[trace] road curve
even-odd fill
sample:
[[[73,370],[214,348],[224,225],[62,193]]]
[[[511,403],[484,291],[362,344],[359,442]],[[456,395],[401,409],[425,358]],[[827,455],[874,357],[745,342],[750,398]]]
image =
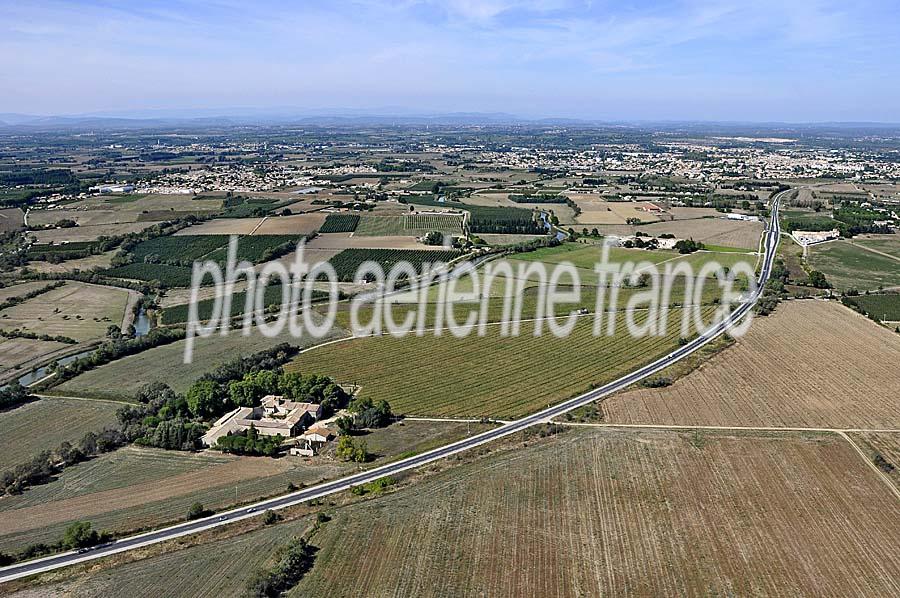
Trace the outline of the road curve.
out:
[[[693,353],[736,325],[755,305],[771,272],[781,232],[778,216],[779,202],[786,191],[773,196],[770,224],[765,233],[765,257],[760,271],[757,290],[726,319],[675,351],[619,379],[546,409],[488,431],[421,454],[329,482],[204,518],[117,540],[82,553],[74,551],[28,561],[0,568],[0,583],[161,542],[188,535],[259,515],[266,510],[284,508],[343,491],[364,483],[415,468],[518,432],[605,397],[658,372]]]

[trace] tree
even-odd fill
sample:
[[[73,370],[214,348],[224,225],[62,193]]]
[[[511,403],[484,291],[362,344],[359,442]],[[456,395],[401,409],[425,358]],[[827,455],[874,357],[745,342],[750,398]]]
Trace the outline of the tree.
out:
[[[350,461],[360,463],[366,462],[369,458],[365,441],[355,442],[351,436],[340,436],[336,450],[336,456],[345,461]]]
[[[93,530],[90,522],[82,521],[76,521],[67,528],[64,534],[62,542],[63,547],[68,549],[83,548],[93,546],[97,544],[101,541],[101,537],[96,530]]]
[[[187,516],[188,520],[192,520],[199,519],[211,514],[200,502],[194,502],[190,507]]]
[[[826,289],[831,288],[831,284],[827,280],[825,275],[820,271],[814,270],[809,272],[809,282],[814,288],[821,289]]]
[[[106,336],[111,339],[117,339],[121,338],[122,334],[121,328],[114,324],[107,327]]]
[[[205,418],[217,414],[222,404],[221,400],[216,398],[218,387],[212,380],[201,380],[194,383],[187,392],[185,397],[187,401],[188,407],[194,416]]]

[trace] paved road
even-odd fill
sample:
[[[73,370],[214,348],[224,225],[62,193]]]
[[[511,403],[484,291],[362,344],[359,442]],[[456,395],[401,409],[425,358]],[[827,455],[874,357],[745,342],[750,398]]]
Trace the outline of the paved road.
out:
[[[707,344],[739,322],[754,306],[771,271],[780,235],[780,225],[778,221],[778,205],[783,193],[774,197],[771,222],[765,234],[765,258],[760,271],[758,289],[725,320],[670,354],[615,381],[516,421],[510,422],[491,430],[433,450],[343,478],[205,518],[118,540],[83,553],[69,552],[0,568],[0,582],[3,582],[165,541],[259,515],[266,510],[284,508],[336,493],[390,475],[400,473],[518,432],[605,397],[647,377],[684,358]]]

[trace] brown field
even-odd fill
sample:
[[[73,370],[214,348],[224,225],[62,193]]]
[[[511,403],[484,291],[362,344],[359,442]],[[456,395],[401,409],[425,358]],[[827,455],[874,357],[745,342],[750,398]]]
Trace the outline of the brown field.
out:
[[[808,427],[889,429],[900,428],[900,376],[896,367],[900,360],[900,337],[836,303],[808,300],[781,303],[772,317],[756,318],[747,334],[735,344],[686,377],[666,388],[632,390],[601,402],[605,421],[612,423]]]
[[[78,341],[82,341],[104,337],[109,324],[122,325],[128,296],[127,290],[69,281],[65,285],[4,310],[0,314],[0,327],[7,329],[21,328],[38,334],[65,335]]]
[[[210,220],[181,230],[175,235],[250,235],[293,234],[302,235],[311,233],[318,229],[325,218],[324,214],[315,213],[313,214],[297,214],[289,216],[254,218],[226,218]]]
[[[723,215],[714,208],[700,208],[678,207],[673,207],[668,210],[668,214],[672,216],[674,220],[699,219],[697,218],[712,217],[718,218]]]
[[[846,442],[837,436],[733,435],[581,429],[445,471],[414,486],[343,509],[312,538],[319,550],[314,566],[290,595],[353,596],[402,596],[773,595],[894,595],[900,592],[900,579],[894,574],[900,564],[900,511],[890,508],[896,499]]]
[[[643,202],[608,202],[595,195],[568,194],[583,211],[574,221],[575,225],[625,225],[626,218],[638,218],[642,221],[660,221],[660,216],[654,213],[647,212],[640,208],[650,204]]]
[[[257,236],[260,235],[290,234],[305,235],[316,231],[324,222],[326,217],[325,213],[316,212],[308,214],[295,214],[288,216],[268,217],[253,234]]]
[[[29,235],[36,237],[38,243],[62,244],[67,241],[72,242],[94,241],[101,236],[115,236],[138,232],[152,226],[155,222],[123,222],[125,223],[86,225],[81,225],[76,227],[44,230],[30,232]]]
[[[263,218],[223,218],[211,220],[185,228],[175,233],[175,236],[210,235],[227,235],[232,234],[241,235],[245,235],[249,234],[259,226]]]
[[[482,206],[493,206],[514,207],[528,210],[535,208],[551,211],[559,218],[562,224],[571,223],[575,221],[574,211],[565,204],[539,203],[533,203],[523,204],[514,202],[508,199],[509,192],[486,191],[474,194],[463,201],[468,204]]]
[[[63,219],[70,219],[75,221],[81,226],[114,225],[124,223],[133,223],[137,221],[138,213],[107,209],[108,210],[96,209],[91,210],[83,209],[67,209],[33,210],[29,213],[29,225],[51,225]]]
[[[599,227],[601,234],[624,235],[630,235],[640,231],[656,236],[665,233],[670,233],[679,238],[689,238],[709,244],[756,250],[763,230],[763,223],[732,221],[721,218],[699,218],[690,220],[680,220],[633,226],[623,225]]]
[[[889,433],[859,432],[849,434],[855,443],[874,461],[876,455],[880,455],[889,464],[882,470],[898,489],[900,489],[900,433]]]

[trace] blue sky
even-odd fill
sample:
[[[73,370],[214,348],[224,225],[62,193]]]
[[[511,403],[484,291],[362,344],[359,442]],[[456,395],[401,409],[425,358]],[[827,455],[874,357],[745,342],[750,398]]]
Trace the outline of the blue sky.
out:
[[[238,108],[309,110],[352,109],[379,112],[394,108],[423,112],[505,112],[527,117],[573,117],[608,120],[692,120],[867,121],[900,122],[900,4],[894,0],[743,0],[579,1],[557,0],[411,0],[307,1],[169,0],[155,2],[0,0],[0,112],[63,114],[149,110],[231,110]]]

